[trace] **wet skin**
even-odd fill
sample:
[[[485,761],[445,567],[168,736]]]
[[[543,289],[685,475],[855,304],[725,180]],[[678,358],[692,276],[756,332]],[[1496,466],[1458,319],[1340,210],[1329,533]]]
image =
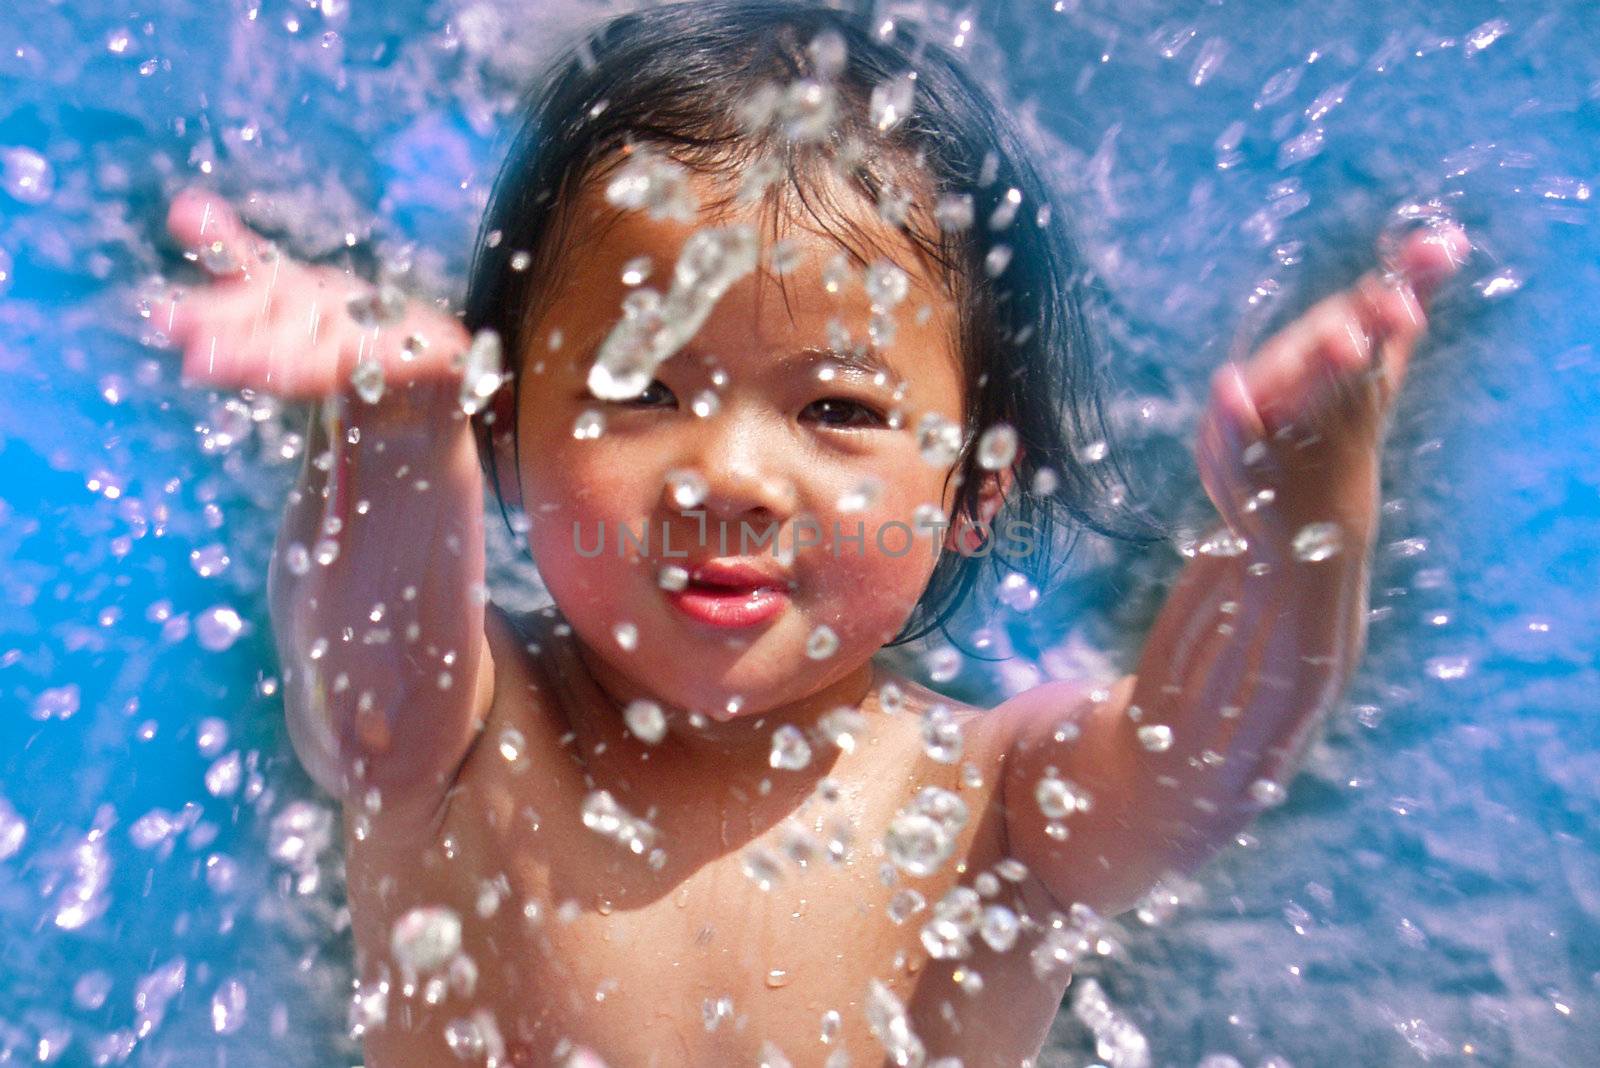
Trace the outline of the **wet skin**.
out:
[[[366,1035],[368,1064],[451,1064],[446,1023],[489,1010],[516,1063],[551,1064],[581,1044],[613,1064],[754,1063],[769,1039],[795,1064],[821,1064],[838,1047],[863,1064],[882,1056],[863,1009],[874,978],[903,1001],[930,1056],[960,1056],[967,1065],[1018,1064],[1039,1050],[1068,976],[1035,977],[1028,956],[1042,925],[1074,902],[1112,913],[1136,900],[1164,871],[1193,869],[1260,811],[1258,782],[1285,782],[1311,728],[1359,662],[1383,425],[1425,324],[1423,304],[1467,251],[1458,229],[1418,235],[1402,248],[1398,285],[1374,275],[1319,304],[1241,366],[1218,371],[1197,451],[1206,490],[1249,551],[1192,560],[1175,585],[1133,674],[1104,689],[1050,682],[986,711],[956,707],[972,777],[927,756],[919,713],[940,698],[876,667],[871,656],[905,618],[932,569],[933,553],[873,554],[870,531],[931,501],[949,507],[948,471],[923,462],[909,430],[876,426],[859,409],[903,408],[906,428],[929,410],[959,419],[961,399],[947,305],[910,255],[899,257],[913,279],[894,343],[881,351],[906,392],[791,364],[794,355],[828,347],[830,317],[864,335],[867,299],[858,286],[827,296],[819,272],[838,247],[794,224],[781,231],[810,253],[784,285],[764,274],[737,284],[640,405],[605,405],[606,434],[574,439],[588,359],[618,314],[621,263],[649,254],[663,276],[691,227],[607,210],[590,193],[588,240],[565,261],[524,368],[518,487],[533,524],[528,539],[560,614],[515,619],[468,596],[482,576],[482,485],[444,361],[391,365],[422,385],[348,414],[361,444],[334,435],[328,471],[309,463],[288,511],[270,584],[292,736],[308,771],[345,803],[350,901],[362,979],[390,978],[387,1023]],[[571,523],[667,523],[686,536],[699,530],[663,489],[666,471],[687,466],[703,473],[709,521],[838,519],[840,498],[875,476],[883,488],[864,513],[869,552],[802,551],[792,564],[783,612],[755,628],[716,628],[679,611],[656,583],[655,560],[585,559],[574,551]],[[259,260],[182,303],[154,309],[194,380],[312,396],[341,387],[360,345],[394,353],[333,316],[307,345],[300,314],[309,302],[340,308],[339,279]],[[972,812],[951,857],[931,876],[897,878],[933,901],[1011,856],[1029,871],[996,897],[1034,924],[1007,954],[977,946],[961,967],[983,976],[976,994],[956,982],[957,964],[930,960],[917,935],[927,912],[896,925],[880,873],[883,829],[921,786],[953,790]],[[418,905],[447,905],[460,915],[477,982],[436,1004],[402,987],[388,944],[394,921]],[[837,704],[859,709],[866,721],[853,753],[821,744],[802,770],[774,770],[767,759],[776,726],[807,728]],[[656,826],[659,866],[583,826],[582,804],[598,788]],[[276,565],[287,545],[314,537],[337,500],[371,505],[347,517],[339,559],[300,577]],[[398,629],[415,622],[420,641],[337,645],[312,666],[312,639],[358,625],[381,599]],[[1033,798],[1047,772],[1070,778],[1094,798],[1062,841]],[[236,219],[186,198],[169,220],[180,239],[246,242]],[[744,870],[753,849],[792,857],[797,826],[815,839],[809,857],[765,889]],[[643,696],[665,707],[668,736],[648,747],[623,728],[621,707]],[[1293,558],[1292,535],[1311,522],[1335,525],[1346,550],[1314,565]],[[404,328],[432,334],[437,354],[466,344],[448,318],[412,308]],[[718,369],[728,376],[717,412],[702,419],[685,407]],[[832,657],[808,658],[806,640],[825,622],[840,638]],[[707,1030],[701,1006],[726,995],[734,1016]],[[880,689],[893,680],[908,694],[904,709],[885,708]],[[1146,745],[1140,726],[1170,725],[1171,745]],[[842,1022],[831,1042],[822,1041],[822,1014],[833,1009]],[[836,864],[825,846],[841,827],[851,832]],[[624,621],[638,628],[631,651],[613,636]],[[307,354],[284,375],[282,348]],[[336,668],[350,681],[342,690],[321,685]],[[1244,506],[1272,488],[1272,508]]]

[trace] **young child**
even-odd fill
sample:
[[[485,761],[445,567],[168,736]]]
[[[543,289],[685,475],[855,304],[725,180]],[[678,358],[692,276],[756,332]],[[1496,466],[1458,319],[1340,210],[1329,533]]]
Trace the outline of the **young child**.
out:
[[[770,0],[661,7],[613,21],[537,91],[490,204],[463,318],[280,256],[219,201],[192,190],[174,201],[168,223],[215,279],[152,310],[191,383],[321,402],[269,575],[292,740],[311,777],[343,802],[359,982],[354,1014],[371,1065],[1030,1064],[1100,915],[1127,908],[1166,873],[1194,869],[1282,792],[1310,731],[1353,673],[1361,650],[1383,431],[1434,290],[1469,250],[1462,230],[1439,224],[1400,243],[1387,268],[1317,305],[1242,364],[1217,371],[1196,447],[1201,476],[1226,525],[1185,567],[1132,674],[1107,691],[1052,681],[984,711],[942,697],[874,662],[878,649],[942,625],[996,560],[1042,580],[1056,524],[1138,536],[1084,447],[1102,438],[1082,296],[1085,272],[1007,120],[944,51],[901,26]],[[484,477],[547,580],[555,611],[513,617],[488,600],[485,584]]]

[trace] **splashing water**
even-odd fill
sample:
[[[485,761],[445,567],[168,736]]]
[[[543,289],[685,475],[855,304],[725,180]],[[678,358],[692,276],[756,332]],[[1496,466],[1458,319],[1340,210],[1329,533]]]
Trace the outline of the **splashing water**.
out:
[[[1205,379],[1242,316],[1242,335],[1333,285],[1385,216],[1409,224],[1443,209],[1484,236],[1467,278],[1434,317],[1445,330],[1416,357],[1384,472],[1389,500],[1374,566],[1368,661],[1299,788],[1262,779],[1249,792],[1269,812],[1242,849],[1202,875],[1202,893],[1161,927],[1131,926],[1124,955],[1103,953],[1104,929],[1069,917],[1041,937],[1040,969],[1079,969],[1051,1054],[1073,1063],[1400,1063],[1414,1056],[1499,1063],[1586,1063],[1600,1010],[1581,939],[1597,920],[1594,650],[1594,381],[1594,85],[1600,81],[1585,9],[1569,4],[1487,13],[1423,4],[1170,10],[1085,3],[998,6],[976,17],[1009,59],[997,71],[1051,128],[1045,162],[1067,188],[1054,207],[1083,230],[1093,286],[1114,297],[1115,379],[1132,388],[1108,412],[1120,458],[1090,433],[1085,461],[1138,460],[1148,501],[1194,501],[1185,454]],[[252,5],[232,13],[157,5],[132,18],[79,5],[43,6],[12,36],[0,128],[0,546],[0,671],[18,712],[0,730],[7,761],[0,804],[0,937],[12,955],[0,991],[0,1046],[48,1063],[356,1064],[337,992],[352,989],[342,887],[331,876],[342,849],[287,748],[264,600],[265,567],[289,476],[306,460],[303,413],[269,399],[180,394],[169,366],[117,325],[137,275],[161,262],[158,217],[179,179],[262,196],[260,217],[296,255],[334,259],[360,249],[408,267],[405,286],[458,295],[495,137],[545,42],[569,38],[579,4],[450,3],[423,12],[421,5]],[[997,630],[990,652],[1025,651],[1047,678],[1103,669],[1083,646],[1132,651],[1172,570],[1161,560],[1091,545],[1076,581]],[[837,101],[820,80],[769,98],[763,120],[794,141],[824,134]],[[940,227],[1010,234],[1038,219],[1026,202],[999,217],[958,194],[933,204]],[[869,990],[872,1026],[893,1057],[915,1063],[904,1002]],[[1010,675],[944,656],[923,671],[972,695],[1008,693]],[[910,81],[890,80],[873,93],[871,121],[892,129],[916,113]],[[440,1019],[458,1049],[493,1056],[491,1028],[465,1012]],[[499,543],[495,594],[509,603],[539,586]],[[336,561],[337,541],[308,535],[285,562],[297,574]],[[951,463],[966,441],[953,421],[928,433],[929,462]],[[461,403],[476,411],[500,384],[498,361],[482,360]],[[1209,557],[1245,551],[1234,536],[1203,537],[1209,515],[1181,545]],[[690,327],[667,295],[648,341],[664,347]],[[829,744],[866,738],[865,725],[840,718]],[[383,383],[358,365],[355,386],[370,402]],[[983,269],[1004,279],[1009,250],[1000,242]]]

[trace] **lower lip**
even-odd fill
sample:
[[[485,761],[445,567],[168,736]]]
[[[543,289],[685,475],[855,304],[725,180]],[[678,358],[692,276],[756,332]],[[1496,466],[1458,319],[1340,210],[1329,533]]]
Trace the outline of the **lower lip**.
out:
[[[787,593],[780,589],[767,587],[719,590],[713,587],[691,585],[683,590],[671,592],[668,597],[678,609],[696,620],[719,627],[742,627],[755,625],[771,619],[781,611],[788,599]]]

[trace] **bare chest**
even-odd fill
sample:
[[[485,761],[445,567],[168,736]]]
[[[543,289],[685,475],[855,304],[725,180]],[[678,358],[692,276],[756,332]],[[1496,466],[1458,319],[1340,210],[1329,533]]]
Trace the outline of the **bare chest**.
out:
[[[946,960],[924,935],[928,922],[952,894],[965,894],[971,907],[1019,906],[995,871],[1003,870],[995,759],[974,735],[968,744],[967,769],[926,759],[913,707],[830,770],[826,784],[790,806],[737,791],[693,791],[650,805],[597,804],[597,782],[563,750],[560,735],[499,707],[478,750],[463,769],[442,820],[427,832],[390,827],[349,842],[349,896],[363,981],[388,981],[388,1017],[365,1038],[369,1066],[459,1064],[458,1046],[482,1037],[505,1052],[500,1064],[564,1064],[570,1051],[587,1046],[611,1065],[757,1063],[777,1050],[794,1065],[825,1064],[842,1049],[854,1065],[882,1063],[884,1029],[895,1017],[926,1040],[929,1055],[960,1055],[966,1064],[1019,1064],[1036,1050],[1065,983],[1014,982],[1026,966],[1026,945],[1001,955],[974,935],[967,951]],[[446,910],[460,924],[459,956],[470,962],[409,983],[394,967],[393,930],[418,908]],[[896,863],[895,821],[932,798],[960,813],[944,813],[950,838],[923,866]]]

